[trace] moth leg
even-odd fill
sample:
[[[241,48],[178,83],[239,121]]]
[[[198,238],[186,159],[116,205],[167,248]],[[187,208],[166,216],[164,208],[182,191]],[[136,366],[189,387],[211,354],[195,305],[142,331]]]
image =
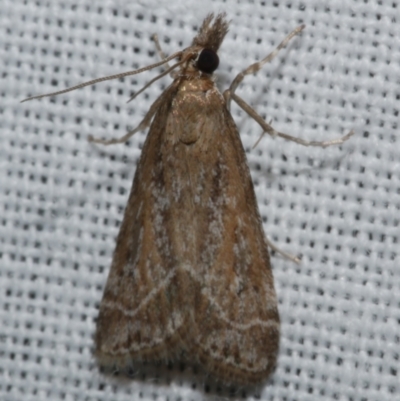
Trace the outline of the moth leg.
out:
[[[164,76],[168,74],[174,79],[177,75],[176,71],[174,71],[175,68],[183,63],[182,61],[175,64],[171,67],[168,62],[164,62],[163,65],[164,71],[149,82],[140,90],[131,96],[127,103],[131,102],[136,97],[145,90],[153,83],[157,80]],[[162,60],[168,59],[167,58],[161,48],[161,46],[158,39],[158,34],[153,34],[152,38],[155,43],[156,49],[161,59]]]
[[[284,251],[279,248],[271,241],[267,238],[266,239],[267,245],[273,250],[278,253],[282,255],[283,257],[292,261],[298,264],[302,261],[297,257]]]
[[[274,59],[280,50],[286,46],[291,39],[302,31],[305,27],[305,25],[301,25],[295,29],[288,35],[285,38],[277,47],[277,48],[263,59],[262,60],[251,65],[238,74],[232,82],[228,90],[224,91],[224,96],[228,110],[230,110],[230,101],[235,91],[246,75],[254,74],[258,71],[267,63]]]
[[[274,137],[281,137],[287,140],[292,141],[304,146],[316,146],[324,148],[333,145],[339,145],[343,143],[349,139],[353,134],[354,136],[354,131],[352,130],[347,134],[341,137],[337,138],[327,141],[306,141],[302,139],[277,131],[269,124],[247,103],[240,97],[234,93],[230,93],[231,98],[245,111],[259,124],[264,131],[262,135],[266,133]],[[258,140],[256,144],[260,141]]]
[[[305,27],[305,25],[301,25],[294,30],[280,43],[276,49],[260,61],[251,65],[238,74],[232,82],[229,89],[225,91],[223,95],[226,103],[226,108],[230,109],[231,98],[258,123],[263,128],[263,133],[254,145],[255,148],[265,133],[267,133],[274,137],[278,136],[305,146],[310,146],[329,147],[327,146],[342,144],[354,134],[354,131],[350,131],[347,135],[328,141],[306,141],[296,137],[277,131],[269,124],[248,104],[240,97],[234,93],[235,91],[246,75],[255,73],[261,69],[263,65],[271,61],[278,53],[282,48],[286,46],[291,39],[302,31]]]
[[[162,50],[157,34],[153,34],[152,38],[155,43],[156,48],[160,58],[162,59],[160,60],[164,60],[166,57],[165,53]],[[171,78],[176,78],[177,74],[178,75],[176,71],[171,71],[170,74]],[[170,69],[169,63],[165,63],[166,67],[166,69]]]
[[[99,139],[101,138],[96,138],[91,135],[88,137],[88,141],[94,143],[102,144],[104,145],[108,145],[126,142],[127,140],[137,132],[146,129],[150,124],[154,115],[160,106],[163,100],[162,94],[152,105],[139,125],[133,130],[129,132],[120,138],[115,138],[107,140]]]
[[[161,60],[163,60],[166,58],[165,54],[162,49],[159,41],[157,33],[152,36],[152,38],[155,43],[156,49]],[[168,70],[170,67],[168,63],[165,64]]]

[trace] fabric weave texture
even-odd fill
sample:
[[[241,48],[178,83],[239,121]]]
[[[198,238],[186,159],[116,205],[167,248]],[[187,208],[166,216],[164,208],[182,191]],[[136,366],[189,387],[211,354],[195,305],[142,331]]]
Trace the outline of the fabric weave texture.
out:
[[[271,259],[281,318],[281,340],[277,369],[268,382],[254,393],[241,391],[225,396],[232,399],[378,401],[398,400],[400,389],[399,355],[400,277],[399,252],[400,179],[399,104],[400,95],[399,8],[395,2],[354,0],[329,2],[316,0],[275,2],[235,1],[113,1],[2,1],[0,15],[1,88],[0,205],[0,399],[5,401],[34,400],[201,400],[222,398],[217,387],[204,386],[203,378],[180,365],[150,369],[122,378],[100,372],[92,355],[95,323],[122,215],[147,131],[136,134],[127,144],[106,147],[88,143],[88,135],[105,138],[120,137],[138,124],[154,100],[171,81],[170,76],[158,81],[128,105],[125,101],[162,70],[158,69],[121,81],[108,82],[60,96],[19,104],[24,97],[59,90],[94,78],[143,67],[159,60],[151,35],[157,33],[166,55],[190,45],[196,30],[207,13],[225,11],[231,21],[230,30],[219,52],[220,66],[215,77],[222,92],[239,71],[270,53],[294,27],[306,23],[306,30],[255,76],[247,76],[236,92],[278,130],[308,140],[330,140],[353,130],[357,133],[344,145],[325,148],[309,148],[267,136],[253,149],[262,129],[235,105],[232,109],[248,158],[266,234],[280,248],[303,259],[297,265],[273,253]]]

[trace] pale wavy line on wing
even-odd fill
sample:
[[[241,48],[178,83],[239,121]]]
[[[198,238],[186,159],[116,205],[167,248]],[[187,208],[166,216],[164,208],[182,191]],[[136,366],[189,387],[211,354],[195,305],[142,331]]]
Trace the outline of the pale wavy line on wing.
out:
[[[248,323],[244,324],[236,323],[229,319],[223,309],[218,303],[212,295],[202,293],[201,295],[207,298],[211,304],[215,307],[217,312],[222,320],[233,328],[243,330],[248,330],[255,326],[259,326],[269,328],[273,327],[274,328],[279,329],[280,325],[279,321],[273,319],[269,319],[265,321],[258,319],[254,319]],[[192,278],[197,282],[202,283],[197,277],[193,275],[192,271],[188,270]]]
[[[246,372],[257,373],[264,371],[271,365],[271,358],[259,356],[257,362],[257,366],[252,367],[247,364],[243,363],[239,363],[235,362],[235,358],[231,355],[227,356],[222,359],[221,357],[221,353],[216,352],[212,351],[201,343],[197,343],[198,346],[207,353],[208,357],[212,359],[219,362],[224,365],[230,365],[238,369],[242,370],[246,370]]]
[[[140,344],[134,342],[128,347],[121,347],[116,351],[108,350],[106,354],[116,357],[134,352],[138,352],[143,349],[147,348],[151,349],[158,345],[165,343],[165,335],[164,336],[155,338],[153,336],[153,341],[149,341],[147,342],[141,341]],[[183,317],[179,314],[175,315],[174,324],[169,324],[165,330],[163,334],[168,334],[171,336],[179,330],[179,328],[183,325],[184,321]]]
[[[175,274],[177,269],[175,268],[170,271],[166,276],[164,280],[162,280],[158,286],[149,292],[149,293],[142,301],[138,307],[134,311],[130,311],[124,306],[119,302],[111,301],[107,301],[103,300],[101,306],[111,309],[117,309],[125,315],[129,317],[133,317],[146,305],[164,288],[168,285],[172,278]]]
[[[126,316],[133,317],[157,295],[161,290],[167,286],[176,272],[177,268],[175,268],[168,273],[164,280],[146,296],[135,310],[131,311],[127,310],[121,303],[113,301],[103,301],[102,305],[107,308],[111,309],[115,308],[121,312]],[[280,325],[276,320],[270,319],[267,321],[263,321],[259,319],[255,319],[245,324],[236,323],[231,321],[226,315],[222,307],[217,303],[215,298],[209,295],[203,294],[201,296],[205,296],[214,307],[222,320],[229,325],[234,328],[242,330],[248,330],[255,326],[259,326],[269,328],[271,327],[279,329]],[[194,276],[190,270],[185,269],[195,281],[200,282],[198,278]]]

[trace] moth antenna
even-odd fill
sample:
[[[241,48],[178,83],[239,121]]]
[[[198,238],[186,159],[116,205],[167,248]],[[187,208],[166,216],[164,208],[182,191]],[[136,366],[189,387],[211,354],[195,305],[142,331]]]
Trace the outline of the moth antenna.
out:
[[[131,96],[129,100],[126,102],[128,103],[135,99],[138,95],[144,91],[156,81],[168,74],[173,70],[179,66],[186,62],[187,59],[183,59],[185,60],[180,61],[169,68],[165,71],[161,73],[150,81],[142,88],[137,92]]]
[[[88,86],[94,85],[94,84],[109,80],[117,79],[138,74],[162,65],[173,59],[181,56],[183,51],[180,51],[175,53],[161,61],[139,69],[135,70],[104,77],[95,79],[84,83],[79,84],[75,86],[59,91],[41,95],[29,97],[21,101],[21,103],[32,100],[36,99],[40,99],[46,97],[55,96],[69,92]]]

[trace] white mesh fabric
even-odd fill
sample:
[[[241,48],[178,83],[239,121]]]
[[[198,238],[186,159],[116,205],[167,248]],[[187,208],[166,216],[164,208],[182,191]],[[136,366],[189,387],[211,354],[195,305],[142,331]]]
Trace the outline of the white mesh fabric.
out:
[[[219,85],[223,90],[240,70],[269,53],[297,24],[306,23],[306,30],[255,76],[247,77],[237,92],[277,129],[308,140],[329,140],[355,129],[356,135],[342,147],[307,148],[279,139],[264,138],[255,150],[250,150],[262,130],[235,106],[233,110],[246,149],[267,236],[283,249],[303,258],[298,266],[277,255],[271,257],[282,322],[281,348],[276,372],[258,394],[261,400],[397,400],[399,395],[399,331],[400,281],[399,277],[400,147],[398,136],[400,86],[399,5],[392,1],[290,1],[274,2],[172,1],[18,1],[2,0],[0,14],[1,87],[0,206],[0,399],[5,401],[34,400],[197,400],[217,396],[214,389],[205,389],[182,378],[180,369],[161,371],[158,381],[148,374],[121,382],[99,372],[92,354],[95,322],[122,214],[146,132],[137,133],[127,144],[105,147],[87,143],[87,136],[119,137],[135,126],[171,78],[156,83],[129,105],[124,102],[157,72],[147,72],[123,82],[113,81],[50,99],[19,104],[28,95],[45,93],[97,77],[145,66],[158,60],[150,35],[157,32],[165,52],[170,54],[190,44],[195,31],[208,11],[226,11],[233,23],[220,51]]]

